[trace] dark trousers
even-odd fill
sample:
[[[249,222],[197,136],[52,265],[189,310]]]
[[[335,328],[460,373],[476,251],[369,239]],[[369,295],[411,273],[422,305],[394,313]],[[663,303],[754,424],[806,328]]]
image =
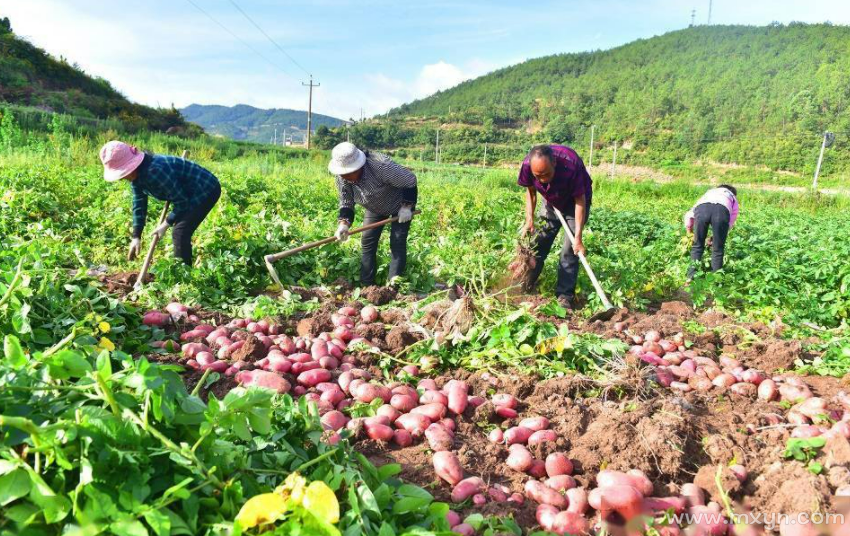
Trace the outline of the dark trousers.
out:
[[[207,198],[200,204],[180,217],[175,223],[172,230],[172,235],[174,251],[174,256],[183,260],[185,264],[191,266],[193,261],[192,246],[191,241],[193,234],[215,205],[220,197],[221,193],[220,186],[216,186]]]
[[[704,252],[709,227],[711,228],[713,236],[711,248],[711,271],[717,271],[723,267],[724,260],[725,244],[730,226],[730,214],[727,208],[719,204],[707,203],[697,206],[694,212],[694,241],[691,253],[691,265],[687,276],[693,277]]]
[[[362,253],[360,271],[360,281],[363,286],[374,285],[377,271],[377,253],[381,234],[385,225],[379,227],[363,232],[361,238]],[[396,221],[391,223],[390,234],[390,242],[391,258],[388,275],[389,280],[403,273],[406,265],[407,247],[407,239],[410,227],[410,222],[402,223]],[[364,226],[396,215],[382,215],[367,210],[364,217]]]
[[[562,226],[560,221],[551,206],[544,202],[538,214],[542,220],[533,239],[536,263],[530,277],[531,286],[535,284],[542,272],[544,263]],[[564,232],[564,241],[559,260],[557,280],[555,291],[556,296],[574,297],[578,274],[579,264],[579,259],[573,250],[571,241],[568,235]],[[562,213],[571,232],[575,234],[575,219],[574,210]],[[585,224],[589,216],[590,210],[590,202],[586,206]]]

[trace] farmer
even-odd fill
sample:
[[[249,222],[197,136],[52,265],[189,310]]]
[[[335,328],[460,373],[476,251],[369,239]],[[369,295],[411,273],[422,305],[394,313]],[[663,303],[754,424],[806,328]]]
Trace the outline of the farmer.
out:
[[[101,148],[100,157],[104,167],[104,177],[107,182],[115,182],[123,178],[130,182],[132,197],[133,232],[128,254],[129,261],[135,259],[140,252],[142,232],[146,222],[149,195],[159,200],[171,202],[173,210],[167,215],[166,220],[155,228],[152,234],[161,239],[169,227],[173,226],[172,233],[174,256],[181,259],[188,265],[192,265],[192,235],[220,198],[221,189],[218,179],[209,171],[195,163],[175,156],[157,155],[140,151],[135,147],[119,141],[110,141]]]
[[[708,190],[684,216],[684,223],[688,233],[694,233],[694,240],[691,252],[691,265],[688,272],[688,280],[692,279],[703,256],[708,230],[711,226],[713,236],[711,244],[712,251],[711,258],[711,271],[716,271],[721,269],[724,263],[725,244],[729,230],[734,225],[739,213],[739,204],[737,198],[737,190],[732,186],[724,184],[718,187]]]
[[[336,176],[336,184],[339,195],[338,227],[335,236],[341,242],[347,241],[355,213],[355,203],[365,207],[364,226],[396,215],[399,219],[391,224],[390,233],[391,258],[388,277],[390,282],[405,271],[407,251],[407,239],[418,195],[416,176],[408,169],[392,161],[388,156],[375,152],[363,152],[350,142],[343,142],[334,147],[328,167],[329,171]],[[384,225],[361,233],[362,252],[360,270],[360,283],[364,286],[374,285],[377,270],[376,259],[379,241]]]
[[[560,304],[567,309],[575,309],[575,290],[577,281],[579,260],[577,253],[584,254],[583,229],[588,219],[592,195],[592,181],[581,159],[573,149],[560,145],[539,145],[532,148],[524,160],[519,173],[518,184],[527,188],[525,208],[526,215],[523,235],[532,235],[532,244],[535,254],[535,265],[529,277],[529,288],[533,288],[542,271],[546,259],[562,225],[554,210],[559,209],[576,240],[573,244],[566,232],[560,258],[555,293]],[[545,200],[539,212],[542,220],[539,230],[535,228],[535,210],[537,203],[537,192]]]

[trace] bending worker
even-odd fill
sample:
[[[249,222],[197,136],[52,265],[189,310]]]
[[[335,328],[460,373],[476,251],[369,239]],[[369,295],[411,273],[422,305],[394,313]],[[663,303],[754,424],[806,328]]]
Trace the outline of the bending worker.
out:
[[[100,157],[104,167],[104,178],[108,183],[124,179],[130,182],[132,193],[132,217],[133,227],[128,259],[133,260],[140,253],[142,233],[146,222],[149,195],[159,200],[171,202],[173,209],[167,216],[165,222],[157,226],[152,233],[161,239],[170,226],[172,230],[174,256],[181,259],[188,265],[192,264],[192,235],[216,204],[221,194],[221,188],[218,180],[210,171],[195,163],[175,156],[159,155],[143,152],[135,147],[119,141],[110,141],[101,148]]]
[[[329,171],[336,176],[336,184],[339,195],[338,227],[335,235],[341,243],[348,239],[348,233],[355,216],[355,203],[366,208],[363,224],[366,225],[398,215],[398,220],[392,223],[390,229],[390,242],[391,258],[388,276],[390,284],[395,277],[402,275],[406,266],[407,248],[407,239],[418,195],[416,176],[408,169],[392,161],[389,157],[377,152],[363,152],[350,142],[343,142],[334,147],[328,167]],[[360,269],[360,283],[364,286],[374,285],[377,270],[376,261],[379,241],[384,225],[362,233],[361,241],[362,249]]]
[[[553,209],[559,209],[576,240],[572,243],[566,232],[560,257],[555,292],[560,305],[568,309],[574,309],[579,260],[576,253],[584,254],[583,229],[588,219],[592,196],[592,180],[582,161],[573,149],[560,145],[539,145],[532,148],[524,160],[519,173],[518,184],[526,188],[525,219],[523,234],[533,235],[533,247],[535,255],[535,265],[530,275],[530,290],[534,287],[542,271],[544,262],[548,255],[562,225]],[[535,229],[535,212],[538,192],[544,201],[539,214],[542,219],[539,229]]]

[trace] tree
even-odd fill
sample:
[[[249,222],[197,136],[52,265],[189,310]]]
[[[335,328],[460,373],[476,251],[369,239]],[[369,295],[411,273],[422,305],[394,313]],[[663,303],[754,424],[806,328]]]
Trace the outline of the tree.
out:
[[[2,17],[4,18],[0,18],[0,34],[9,33],[13,32],[12,31],[11,25],[10,21],[8,17]]]

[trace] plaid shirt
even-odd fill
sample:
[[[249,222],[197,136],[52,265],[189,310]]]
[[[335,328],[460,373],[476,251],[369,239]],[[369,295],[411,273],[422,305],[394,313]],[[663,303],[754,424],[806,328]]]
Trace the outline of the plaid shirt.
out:
[[[386,155],[375,152],[366,152],[367,158],[360,179],[355,183],[348,182],[340,176],[336,176],[336,184],[339,194],[339,218],[350,223],[354,220],[354,204],[359,204],[374,213],[381,215],[396,215],[403,204],[416,205],[418,192],[416,176],[408,169],[394,162]]]
[[[174,156],[156,155],[146,154],[144,160],[138,169],[137,178],[131,182],[132,195],[133,237],[140,237],[147,218],[148,196],[152,196],[160,201],[171,201],[173,208],[165,220],[171,225],[182,218],[185,213],[200,205],[216,187],[220,187],[218,179],[209,171],[196,163]]]

